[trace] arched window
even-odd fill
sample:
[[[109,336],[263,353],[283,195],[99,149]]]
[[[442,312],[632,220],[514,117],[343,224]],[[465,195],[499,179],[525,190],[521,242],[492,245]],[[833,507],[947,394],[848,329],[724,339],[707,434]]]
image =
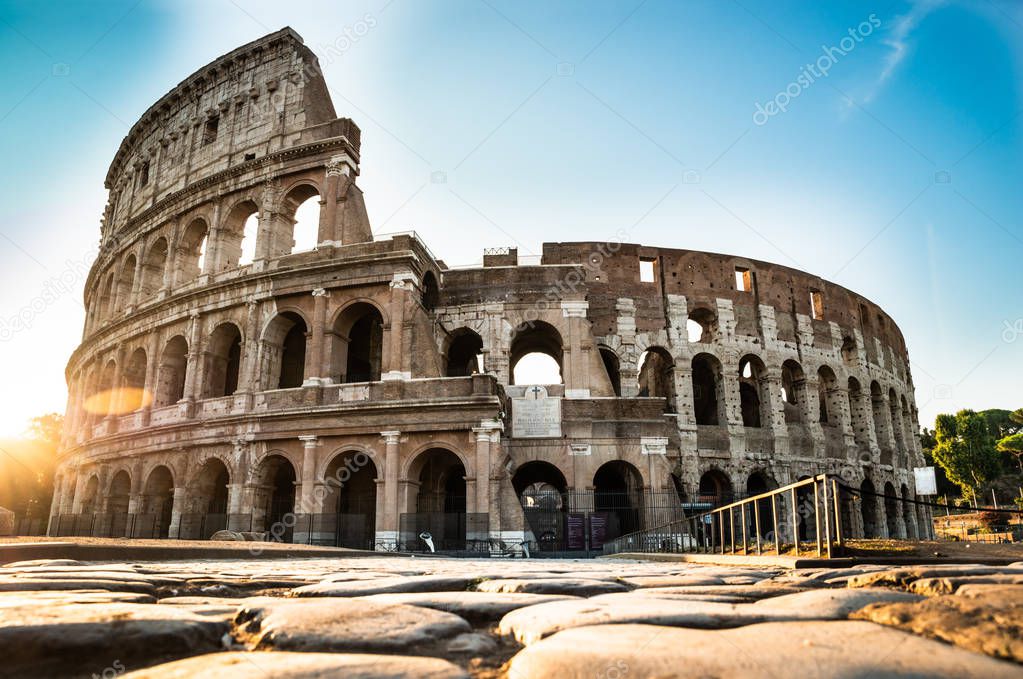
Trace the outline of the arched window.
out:
[[[271,353],[268,362],[268,379],[264,385],[265,389],[284,389],[301,387],[305,379],[306,350],[308,330],[304,318],[293,312],[285,312],[275,317],[268,326],[264,338],[263,348]]]
[[[596,472],[593,479],[593,495],[594,507],[597,512],[606,512],[608,516],[606,539],[610,539],[642,529],[643,485],[642,477],[637,469],[627,462],[617,460],[603,464]]]
[[[702,475],[699,482],[699,503],[715,507],[731,503],[734,499],[732,485],[727,475],[720,470],[712,469]]]
[[[241,333],[237,326],[232,323],[225,323],[218,326],[210,337],[205,366],[205,380],[203,398],[216,398],[234,395],[237,389],[240,371],[241,355]]]
[[[138,347],[130,356],[122,374],[123,385],[121,390],[119,411],[123,413],[129,413],[137,410],[151,403],[151,397],[145,390],[145,384],[147,368],[147,356],[145,350]]]
[[[108,318],[114,313],[114,304],[116,297],[114,290],[114,275],[112,271],[108,275],[105,282],[102,286],[99,298],[99,313],[101,318]]]
[[[837,379],[834,372],[827,366],[821,366],[818,371],[819,423],[831,426],[839,426],[841,412]]]
[[[846,366],[854,366],[858,358],[857,346],[855,340],[850,336],[844,336],[841,351],[843,361]]]
[[[805,376],[802,368],[796,361],[789,359],[782,364],[782,382],[781,391],[786,423],[804,423],[803,411],[805,407]]]
[[[251,200],[245,200],[230,209],[220,231],[220,259],[218,270],[222,271],[249,264],[255,259],[259,220],[258,206]]]
[[[157,376],[157,383],[154,396],[154,407],[163,407],[175,404],[184,398],[184,393],[188,348],[187,342],[183,336],[179,335],[170,339],[165,346],[160,359]]]
[[[599,351],[601,360],[615,396],[621,397],[622,393],[621,385],[620,362],[616,353],[611,349],[607,347],[599,347]]]
[[[142,277],[140,289],[141,297],[140,302],[144,303],[152,298],[163,286],[168,254],[168,247],[167,240],[161,236],[150,247],[143,262]]]
[[[117,311],[124,311],[132,304],[132,295],[137,265],[137,260],[135,254],[130,254],[125,260],[121,268],[117,283],[116,292],[116,307]]]
[[[335,343],[332,358],[332,373],[339,376],[339,382],[346,383],[377,381],[381,378],[383,347],[383,319],[379,310],[374,306],[366,302],[359,302],[348,307],[338,316],[334,324]]]
[[[152,470],[147,479],[144,491],[140,517],[136,517],[136,537],[159,538],[168,539],[172,515],[174,482],[172,474],[167,467],[161,465]]]
[[[436,307],[439,301],[439,287],[435,276],[432,272],[428,271],[423,275],[422,290],[422,305],[428,311],[433,311]]]
[[[871,395],[872,413],[877,444],[881,448],[882,456],[890,456],[891,452],[888,446],[888,438],[889,432],[888,428],[886,407],[884,395],[878,382],[873,380],[870,385]],[[890,463],[890,461],[882,461],[885,463]]]
[[[285,210],[290,210],[293,216],[292,239],[289,248],[282,248],[281,254],[296,253],[315,249],[319,243],[320,196],[314,186],[303,184],[293,189],[284,199]]]
[[[756,428],[762,427],[765,419],[764,406],[765,401],[763,397],[764,391],[766,368],[763,363],[758,357],[750,355],[742,358],[739,364],[739,385],[741,414],[744,426]]]
[[[692,360],[692,374],[695,418],[698,425],[717,425],[723,422],[720,405],[724,401],[721,397],[721,364],[716,358],[708,354],[699,354]]]
[[[282,542],[290,542],[293,536],[296,486],[297,473],[294,466],[283,455],[273,454],[264,459],[255,472],[259,483],[254,494],[253,503],[257,513],[262,513],[262,526],[256,521],[254,525],[269,533],[269,541]]]
[[[716,315],[709,308],[693,308],[689,313],[687,323],[687,333],[689,342],[694,343],[712,343],[716,335]]]
[[[894,388],[890,388],[888,396],[888,403],[894,438],[897,450],[901,453],[904,453],[906,449],[902,416],[902,411],[900,407],[900,402]]]
[[[180,243],[178,259],[178,275],[177,284],[182,285],[190,283],[201,274],[205,262],[208,233],[209,229],[205,221],[201,219],[195,219],[188,226],[183,233]]]
[[[462,377],[483,372],[482,338],[476,333],[469,329],[463,328],[455,331],[447,352],[447,361],[446,376],[451,377]]]
[[[644,397],[666,398],[666,412],[675,412],[674,362],[669,352],[661,347],[649,347],[640,357],[638,365],[638,396]]]
[[[560,333],[551,325],[542,321],[534,321],[519,328],[512,341],[510,355],[511,383],[519,385],[526,384],[561,384],[563,380],[562,372],[563,346]]]

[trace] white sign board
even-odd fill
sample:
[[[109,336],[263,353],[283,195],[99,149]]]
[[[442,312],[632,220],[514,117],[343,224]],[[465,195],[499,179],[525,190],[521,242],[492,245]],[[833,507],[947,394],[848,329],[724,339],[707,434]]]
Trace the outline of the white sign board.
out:
[[[558,438],[562,437],[561,420],[561,399],[548,397],[546,389],[542,387],[526,387],[525,398],[512,398],[512,438]]]
[[[915,485],[917,495],[937,495],[936,480],[935,471],[934,467],[919,467],[914,469]]]

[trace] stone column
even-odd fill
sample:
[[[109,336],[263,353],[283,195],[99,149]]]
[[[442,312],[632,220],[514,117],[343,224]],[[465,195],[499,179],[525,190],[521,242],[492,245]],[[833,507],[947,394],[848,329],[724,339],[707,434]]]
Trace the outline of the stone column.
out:
[[[140,302],[139,298],[142,279],[143,278],[144,258],[146,253],[144,248],[140,248],[136,256],[136,266],[132,283],[132,288],[129,292],[129,298],[125,307],[125,312],[130,314]]]
[[[121,390],[124,372],[125,354],[125,348],[123,343],[118,343],[114,353],[115,361],[114,372],[112,382],[108,387],[112,390],[109,394],[109,403],[108,407],[107,418],[111,420],[119,416],[123,400]],[[113,420],[108,425],[107,433],[112,433],[116,431]]]
[[[193,417],[195,408],[195,402],[200,396],[201,387],[198,376],[202,354],[201,347],[202,342],[200,334],[201,330],[200,314],[196,311],[190,312],[189,339],[183,402],[183,416],[188,417]]]
[[[182,485],[174,488],[173,493],[172,510],[170,524],[168,533],[168,537],[173,538],[179,537],[181,526],[181,517],[185,510],[185,503],[187,499],[187,491],[186,487]]]
[[[294,512],[296,520],[294,531],[294,542],[298,544],[306,544],[310,542],[311,524],[311,515],[316,513],[315,482],[319,443],[318,437],[314,435],[303,435],[298,437],[303,444],[303,460],[296,495],[297,500]]]
[[[638,380],[637,355],[635,347],[636,333],[635,310],[635,301],[630,298],[618,298],[615,307],[617,314],[616,326],[621,345],[619,356],[619,375],[621,386],[621,397],[626,398],[636,397],[639,391]],[[683,408],[681,394],[676,383],[676,405],[680,412]],[[676,375],[678,370],[678,364],[676,360]]]
[[[383,544],[397,543],[401,510],[399,503],[400,431],[382,431],[381,435],[385,443],[383,496],[384,500],[383,512],[377,512],[376,542]]]
[[[329,370],[325,370],[327,363],[324,356],[326,344],[325,339],[327,307],[329,292],[322,288],[317,288],[312,291],[314,302],[314,310],[312,320],[310,348],[307,353],[305,371],[306,376],[303,386],[316,386],[332,383]]]
[[[321,207],[318,237],[318,246],[335,245],[343,245],[343,236],[340,232],[338,215],[339,209],[339,202],[345,193],[344,188],[353,181],[354,177],[358,170],[353,160],[346,153],[331,158],[325,166],[324,192],[321,198]]]
[[[389,309],[389,329],[387,333],[385,345],[386,353],[381,380],[407,380],[412,378],[410,368],[411,358],[405,347],[406,339],[404,335],[404,308],[408,293],[415,288],[415,276],[410,272],[399,272],[394,274],[390,286],[391,291]]]
[[[562,314],[566,321],[568,331],[567,346],[563,347],[562,371],[566,398],[589,398],[590,390],[587,351],[584,350],[584,339],[587,335],[585,326],[589,304],[584,300],[563,300],[561,304]]]

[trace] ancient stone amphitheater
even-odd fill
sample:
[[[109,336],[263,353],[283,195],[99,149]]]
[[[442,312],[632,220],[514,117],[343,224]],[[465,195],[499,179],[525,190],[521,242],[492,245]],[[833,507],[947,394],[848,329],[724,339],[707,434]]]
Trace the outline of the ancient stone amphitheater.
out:
[[[890,316],[869,300],[809,273],[741,257],[608,241],[545,244],[538,262],[519,257],[515,249],[485,250],[481,266],[451,268],[412,233],[374,235],[359,188],[360,130],[351,119],[337,117],[315,55],[290,28],[235,49],[191,75],[148,109],[121,144],[105,178],[110,200],[102,220],[101,250],[87,281],[85,336],[66,367],[70,396],[49,532],[61,535],[205,538],[222,529],[268,533],[273,539],[386,550],[423,549],[420,533],[429,531],[439,551],[503,549],[526,540],[551,551],[590,553],[614,536],[827,471],[864,494],[847,498],[842,522],[847,535],[918,536],[928,515],[901,501],[915,496],[912,468],[922,463],[912,381],[904,338]]]

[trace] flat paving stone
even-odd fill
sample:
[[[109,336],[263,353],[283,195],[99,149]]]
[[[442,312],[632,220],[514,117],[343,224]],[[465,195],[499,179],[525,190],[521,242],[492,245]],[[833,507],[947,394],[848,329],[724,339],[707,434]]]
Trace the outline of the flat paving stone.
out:
[[[640,588],[649,588],[695,586],[706,586],[725,585],[724,580],[720,578],[695,575],[663,575],[661,576],[650,576],[622,577],[621,581],[633,587]]]
[[[200,616],[188,611],[146,604],[105,603],[101,604],[54,604],[0,609],[0,648],[4,657],[0,673],[11,673],[5,676],[40,676],[101,673],[116,659],[125,665],[146,664],[162,657],[173,658],[219,650],[230,627],[226,621]]]
[[[597,597],[585,600],[547,603],[516,610],[503,617],[498,628],[501,635],[512,636],[523,645],[529,645],[561,630],[584,626],[629,623],[714,629],[721,629],[772,621],[827,620],[844,618],[870,603],[880,601],[917,601],[920,597],[907,593],[881,589],[861,591],[842,589],[838,590],[814,590],[762,600],[755,603],[736,604],[678,599],[663,599],[644,595],[645,589],[620,597]]]
[[[371,580],[362,580],[335,582],[323,582],[296,588],[290,592],[290,596],[297,597],[357,597],[387,593],[406,593],[448,591],[465,591],[474,580],[472,576],[438,576],[392,577]]]
[[[560,679],[592,679],[596,677],[675,677],[681,679],[776,679],[780,677],[797,677],[810,679],[853,678],[958,679],[974,677],[989,679],[1019,679],[1019,666],[869,623],[853,621],[826,622],[784,622],[757,624],[736,629],[713,631],[640,625],[612,625],[579,628],[561,632],[518,653],[510,663],[509,677],[556,677]]]
[[[913,581],[908,587],[910,591],[928,596],[942,595],[953,593],[966,585],[1023,585],[1023,573],[1019,574],[1000,574],[957,577],[925,578]]]
[[[476,586],[476,591],[494,593],[525,593],[580,596],[584,597],[615,592],[624,592],[629,591],[629,587],[621,583],[603,580],[593,580],[581,578],[562,578],[512,579],[485,580]]]
[[[147,594],[120,592],[112,592],[100,590],[74,590],[70,591],[54,590],[35,591],[0,592],[0,608],[9,608],[30,605],[45,605],[55,603],[67,604],[84,603],[131,603],[146,604],[155,603],[156,598]]]
[[[883,585],[888,586],[905,586],[917,580],[928,578],[955,577],[1006,574],[1023,574],[1023,568],[969,564],[952,564],[939,566],[910,566],[866,573],[852,577],[848,581],[848,587],[862,587]]]
[[[426,593],[400,593],[372,595],[361,599],[383,604],[399,604],[424,607],[455,614],[473,623],[486,623],[499,621],[506,614],[517,609],[538,604],[578,599],[570,596],[520,593],[454,592],[430,592]]]
[[[464,679],[468,676],[462,669],[444,660],[422,657],[356,654],[269,652],[229,652],[204,655],[155,666],[123,675],[124,679],[192,679],[196,677],[215,677],[219,679],[250,679],[254,677],[274,677],[284,679],[329,679],[340,677],[347,679],[405,679],[409,677],[421,677],[425,679]]]
[[[441,642],[472,630],[469,623],[457,615],[427,608],[401,605],[387,605],[361,599],[324,598],[315,600],[286,600],[242,607],[235,618],[236,636],[252,650],[373,653],[417,653],[421,655],[438,655],[443,649]]]
[[[115,592],[131,592],[155,595],[156,588],[150,583],[87,578],[73,579],[39,579],[27,578],[0,578],[0,592],[38,591],[51,590],[103,590]]]
[[[968,592],[964,594],[937,596],[914,603],[874,604],[856,613],[854,617],[894,627],[950,643],[969,650],[1023,663],[1023,587],[1009,587]],[[1023,677],[1023,667],[1018,672]]]

